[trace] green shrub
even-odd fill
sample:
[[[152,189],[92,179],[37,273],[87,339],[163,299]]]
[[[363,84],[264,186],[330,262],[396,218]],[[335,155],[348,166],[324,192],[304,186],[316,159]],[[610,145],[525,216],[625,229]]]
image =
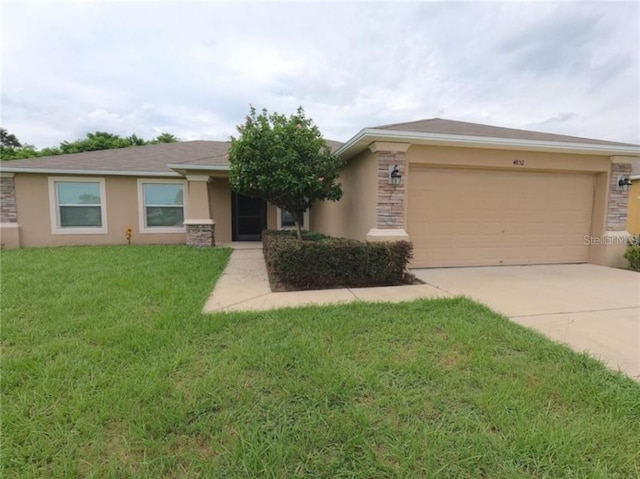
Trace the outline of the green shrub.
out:
[[[631,237],[628,241],[628,245],[624,257],[629,261],[631,270],[640,272],[640,235],[636,235]]]
[[[321,289],[343,287],[360,287],[393,285],[405,282],[406,269],[413,252],[412,244],[406,241],[390,242],[365,242],[329,237],[312,233],[306,233],[301,241],[289,233],[267,231],[262,234],[266,263],[270,276],[287,287],[299,289]]]
[[[265,236],[278,237],[293,238],[297,239],[295,230],[291,229],[287,229],[283,230],[263,230],[263,237]],[[307,231],[302,230],[302,239],[306,241],[314,241],[330,239],[331,237],[320,233]]]

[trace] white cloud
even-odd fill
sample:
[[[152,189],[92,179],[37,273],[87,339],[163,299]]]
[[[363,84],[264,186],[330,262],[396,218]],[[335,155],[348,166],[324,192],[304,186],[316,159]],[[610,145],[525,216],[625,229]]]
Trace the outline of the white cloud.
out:
[[[365,126],[437,117],[640,143],[639,4],[632,3],[252,3],[224,4],[148,2],[96,3],[10,3],[4,5],[3,26],[2,125],[24,141],[42,147],[83,136],[87,131],[102,130],[149,137],[166,130],[184,139],[224,139],[235,132],[251,104],[286,114],[302,104],[327,137],[344,141]]]

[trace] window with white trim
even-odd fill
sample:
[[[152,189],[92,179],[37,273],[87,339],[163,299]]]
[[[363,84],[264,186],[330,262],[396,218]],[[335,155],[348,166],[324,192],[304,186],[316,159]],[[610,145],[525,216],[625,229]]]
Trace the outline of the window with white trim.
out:
[[[277,219],[277,229],[291,229],[295,228],[295,224],[293,215],[284,209],[278,208]],[[303,213],[303,220],[302,229],[309,230],[309,209]]]
[[[291,228],[295,227],[295,223],[294,216],[290,213],[284,209],[280,209],[280,218],[281,228]]]
[[[103,179],[49,177],[50,210],[52,234],[99,234],[107,232],[105,189],[105,183]]]
[[[185,182],[180,180],[138,180],[139,198],[140,207],[139,211],[140,217],[140,232],[154,233],[171,232],[184,232],[185,200]]]

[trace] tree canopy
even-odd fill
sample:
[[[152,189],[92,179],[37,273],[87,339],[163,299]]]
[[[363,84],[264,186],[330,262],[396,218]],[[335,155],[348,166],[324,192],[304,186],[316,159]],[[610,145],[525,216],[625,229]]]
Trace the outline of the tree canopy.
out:
[[[48,147],[38,150],[33,146],[21,143],[15,135],[11,134],[6,129],[0,128],[0,159],[5,160],[10,160],[75,153],[100,150],[121,148],[151,144],[177,142],[178,138],[171,133],[163,132],[150,141],[139,137],[135,134],[125,137],[102,131],[87,133],[85,138],[72,141],[63,141],[56,147]]]
[[[246,119],[245,123],[237,127],[239,136],[231,138],[231,145],[229,153],[230,169],[230,183],[233,190],[241,194],[263,199],[288,212],[293,216],[298,236],[301,239],[301,228],[304,212],[308,210],[316,200],[338,201],[342,195],[341,185],[337,182],[342,164],[339,158],[333,154],[323,138],[320,131],[311,119],[307,118],[302,107],[289,117],[277,113],[269,114],[265,108],[259,115],[252,106],[250,112]]]
[[[4,128],[0,128],[0,145],[4,147],[9,147],[18,148],[22,147],[22,145],[15,135],[11,134]]]
[[[150,142],[154,144],[161,143],[173,143],[179,141],[177,137],[170,133],[164,132],[159,135],[153,140]]]

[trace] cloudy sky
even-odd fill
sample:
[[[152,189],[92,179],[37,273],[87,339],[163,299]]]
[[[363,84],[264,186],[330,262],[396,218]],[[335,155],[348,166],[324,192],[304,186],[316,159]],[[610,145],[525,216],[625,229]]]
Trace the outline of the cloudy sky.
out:
[[[84,136],[85,132],[101,130],[150,138],[166,130],[183,139],[229,139],[252,105],[287,114],[301,104],[328,138],[345,141],[366,126],[437,117],[619,141],[640,143],[640,4],[635,2],[570,3],[566,2],[281,3],[129,2],[8,2],[2,8],[2,125],[24,142],[43,147]]]

